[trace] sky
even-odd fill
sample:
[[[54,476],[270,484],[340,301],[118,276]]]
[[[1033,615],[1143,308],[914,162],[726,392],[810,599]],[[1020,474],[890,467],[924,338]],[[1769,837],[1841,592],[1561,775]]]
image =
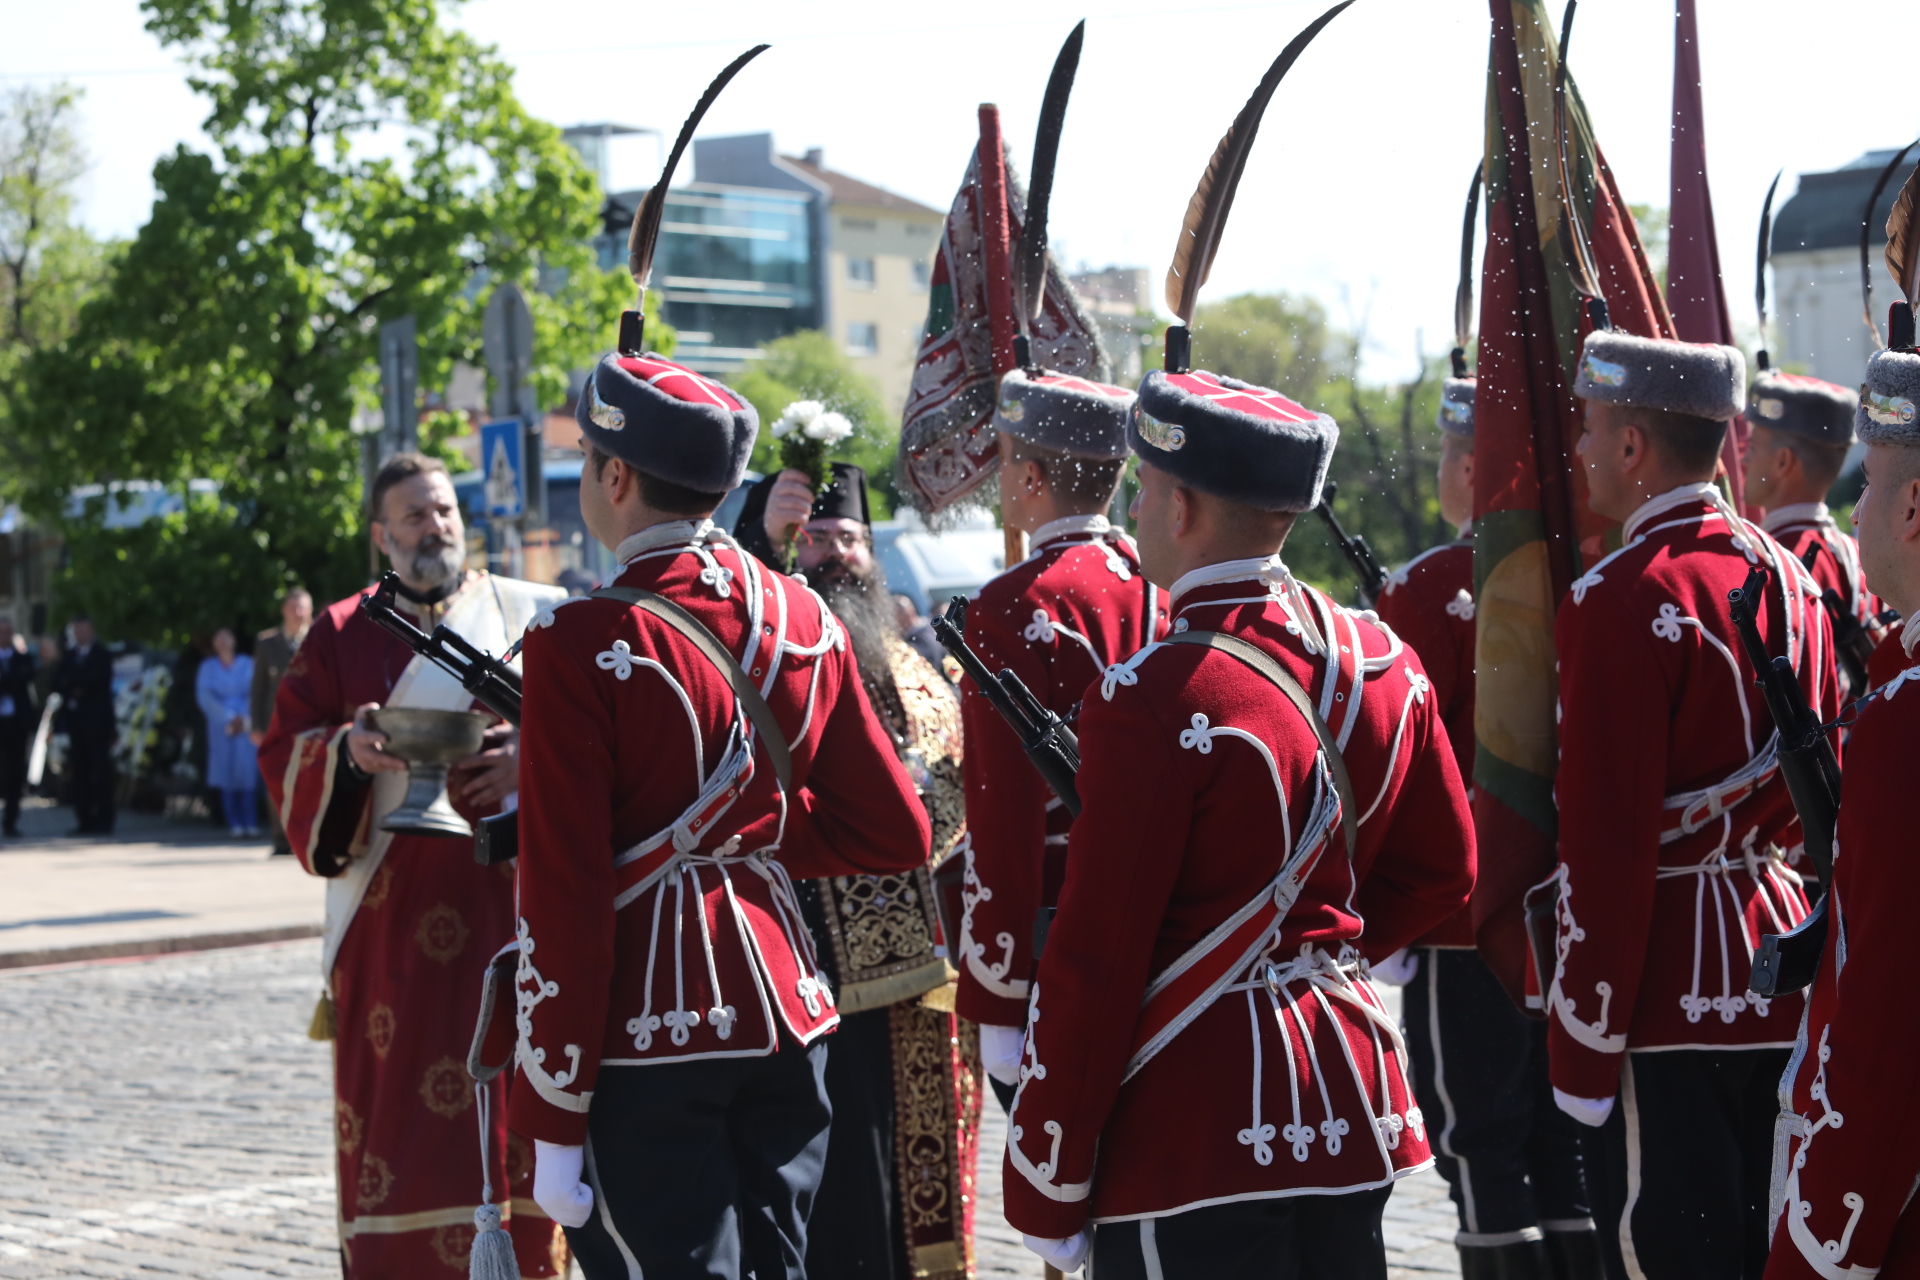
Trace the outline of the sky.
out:
[[[561,125],[607,121],[674,131],[712,74],[755,41],[774,46],[736,79],[706,118],[704,136],[771,130],[784,153],[823,147],[827,165],[941,209],[949,203],[977,136],[976,104],[995,101],[1023,170],[1050,64],[1075,20],[1087,18],[1086,45],[1066,121],[1051,218],[1055,250],[1071,267],[1142,266],[1163,277],[1190,194],[1219,138],[1280,48],[1324,7],[1324,0],[1150,6],[1142,0],[1067,5],[1046,0],[977,0],[961,8],[893,3],[753,0],[670,8],[671,21],[645,22],[649,7],[584,0],[473,0],[450,10],[451,20],[501,50],[529,109]],[[1360,0],[1321,33],[1280,87],[1265,117],[1203,300],[1251,290],[1305,293],[1321,299],[1336,324],[1367,327],[1366,376],[1379,381],[1413,376],[1418,351],[1445,353],[1450,335],[1463,197],[1482,148],[1489,10],[1477,0]],[[1754,234],[1767,183],[1783,167],[1782,200],[1800,172],[1831,170],[1870,149],[1903,146],[1920,126],[1909,78],[1861,50],[1913,48],[1920,33],[1920,5],[1872,0],[1698,0],[1708,163],[1729,305],[1738,328],[1753,326]],[[128,236],[146,220],[154,159],[178,145],[205,146],[198,126],[205,113],[176,59],[144,30],[137,0],[0,1],[0,84],[66,79],[83,87],[83,133],[94,162],[81,191],[81,219],[96,233]],[[1668,203],[1673,0],[1586,0],[1578,14],[1571,65],[1614,173],[1630,203]],[[654,176],[657,144],[643,136],[616,146],[614,186],[642,185]]]

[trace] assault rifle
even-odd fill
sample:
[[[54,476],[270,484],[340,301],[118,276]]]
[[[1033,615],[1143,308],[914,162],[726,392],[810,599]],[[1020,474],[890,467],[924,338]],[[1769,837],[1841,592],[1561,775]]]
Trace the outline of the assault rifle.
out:
[[[1833,588],[1824,587],[1820,596],[1832,623],[1835,652],[1847,677],[1851,693],[1856,697],[1864,695],[1869,687],[1868,662],[1875,647],[1875,639]],[[1803,565],[1811,572],[1821,552],[1833,553],[1817,539],[1810,543],[1802,558]],[[1883,616],[1875,620],[1884,626],[1892,620]]]
[[[1069,726],[1036,698],[1013,671],[1005,669],[994,675],[964,638],[968,602],[964,596],[955,596],[945,615],[931,622],[936,638],[1012,729],[1031,763],[1070,814],[1077,817],[1082,810],[1075,777],[1080,766],[1077,738]],[[934,872],[937,901],[941,904],[942,925],[950,952],[957,957],[960,886],[956,859],[950,859]],[[1040,910],[1032,924],[1032,946],[1035,959],[1043,952],[1054,909]]]
[[[1070,727],[1036,698],[1013,671],[1005,669],[994,675],[964,638],[968,602],[964,596],[954,596],[945,615],[932,620],[934,635],[1014,732],[1031,762],[1071,815],[1077,816],[1082,810],[1075,779],[1080,763],[1077,739]]]
[[[1332,503],[1337,494],[1337,484],[1331,480],[1324,482],[1322,499],[1314,509],[1325,524],[1329,533],[1350,563],[1360,580],[1361,602],[1371,608],[1384,587],[1388,576],[1377,560],[1363,535],[1346,533],[1333,510]]]
[[[401,584],[396,572],[384,572],[375,591],[362,598],[361,610],[377,625],[407,645],[414,652],[454,676],[475,699],[516,728],[521,720],[522,688],[520,675],[505,663],[473,645],[445,625],[438,625],[429,636],[411,623],[393,605]],[[476,861],[484,866],[511,860],[517,853],[517,812],[512,811],[482,819],[476,833]]]
[[[1728,592],[1729,610],[1748,659],[1755,670],[1778,735],[1777,764],[1801,823],[1805,849],[1824,887],[1831,885],[1833,848],[1841,793],[1841,771],[1825,729],[1808,703],[1789,658],[1768,656],[1755,619],[1769,575],[1755,564],[1741,588]],[[1825,891],[1806,919],[1786,933],[1764,935],[1755,956],[1748,989],[1765,998],[1806,988],[1815,978],[1828,930],[1828,899]]]

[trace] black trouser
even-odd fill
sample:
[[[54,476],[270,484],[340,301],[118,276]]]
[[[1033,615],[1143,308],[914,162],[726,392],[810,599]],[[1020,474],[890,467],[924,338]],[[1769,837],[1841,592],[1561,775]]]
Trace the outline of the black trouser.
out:
[[[13,715],[0,719],[0,809],[0,823],[8,833],[17,829],[30,749],[29,717],[20,710]]]
[[[1381,1220],[1391,1186],[1341,1195],[1313,1195],[1254,1200],[1205,1207],[1156,1218],[1102,1225],[1095,1229],[1091,1280],[1309,1280],[1385,1280],[1386,1268]]]
[[[1585,1231],[1592,1228],[1582,1166],[1580,1125],[1555,1106],[1547,1073],[1546,1023],[1522,1014],[1475,949],[1421,948],[1418,971],[1404,989],[1406,1035],[1429,1142],[1458,1212],[1461,1246],[1493,1247],[1535,1238],[1535,1230]]]
[[[586,1171],[596,1202],[586,1226],[565,1232],[587,1280],[724,1278],[728,1280],[804,1280],[807,1223],[824,1164],[831,1116],[824,1080],[829,1049],[824,1039],[803,1050],[788,1040],[775,1055],[606,1068],[600,1073],[589,1118]]]
[[[74,727],[70,737],[69,768],[72,774],[71,795],[78,826],[82,831],[105,834],[113,830],[115,819],[115,773],[112,755],[114,734],[113,726]]]
[[[890,1008],[884,1007],[844,1016],[830,1043],[825,1081],[833,1116],[825,1166],[809,1221],[806,1257],[808,1274],[825,1280],[853,1277],[889,1280],[911,1276],[905,1252],[905,1234],[895,1175],[895,1091]]]
[[[1713,1051],[1683,1050],[1628,1053],[1613,1113],[1586,1144],[1595,1219],[1611,1274],[1644,1275],[1649,1280],[1757,1280],[1764,1270],[1768,1251],[1768,1194],[1778,1084],[1790,1052],[1785,1049]]]

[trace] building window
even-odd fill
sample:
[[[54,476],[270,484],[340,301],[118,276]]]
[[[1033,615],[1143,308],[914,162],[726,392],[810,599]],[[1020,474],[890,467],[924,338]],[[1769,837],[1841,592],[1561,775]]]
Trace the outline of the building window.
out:
[[[876,282],[874,258],[868,257],[849,257],[847,261],[847,276],[849,283],[855,287],[869,289],[874,288]]]
[[[851,231],[864,231],[871,232],[877,230],[877,224],[876,220],[847,217],[842,217],[840,223],[842,228]]]
[[[912,278],[915,289],[924,290],[930,288],[931,272],[931,263],[923,261],[917,261],[912,264]]]
[[[855,322],[849,324],[847,330],[847,344],[848,354],[858,356],[870,356],[878,354],[878,327],[875,323]]]

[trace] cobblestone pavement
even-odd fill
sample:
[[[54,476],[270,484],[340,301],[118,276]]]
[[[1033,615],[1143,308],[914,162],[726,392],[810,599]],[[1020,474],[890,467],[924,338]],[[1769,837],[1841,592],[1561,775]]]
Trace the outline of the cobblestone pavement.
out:
[[[0,1263],[0,1277],[148,1277],[172,1274],[207,1280],[337,1277],[329,1148],[330,1068],[327,1049],[304,1035],[316,990],[317,941],[0,975]],[[1452,1246],[1453,1214],[1439,1179],[1430,1173],[1400,1183],[1386,1211],[1386,1241],[1394,1280],[1458,1271]],[[992,1099],[987,1100],[977,1231],[981,1277],[1040,1277],[1040,1265],[1000,1217],[999,1157],[1005,1124]]]

